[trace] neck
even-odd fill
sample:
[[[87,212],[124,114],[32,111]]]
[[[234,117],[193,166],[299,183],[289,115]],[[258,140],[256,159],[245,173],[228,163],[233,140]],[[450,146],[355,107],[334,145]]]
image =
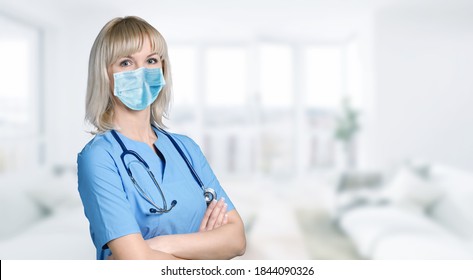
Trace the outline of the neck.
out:
[[[124,107],[120,106],[116,106],[114,114],[113,122],[117,128],[118,131],[127,137],[131,139],[153,145],[156,139],[156,136],[151,126],[150,121],[150,108],[140,111],[134,111]]]

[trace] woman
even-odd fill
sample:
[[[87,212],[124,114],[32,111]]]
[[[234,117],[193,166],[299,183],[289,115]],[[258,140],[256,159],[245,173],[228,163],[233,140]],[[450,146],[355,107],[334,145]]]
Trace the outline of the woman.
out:
[[[162,117],[166,116],[171,94],[171,76],[166,42],[159,32],[145,21],[137,17],[114,18],[104,26],[95,40],[90,54],[86,106],[86,120],[96,128],[95,136],[78,155],[78,175],[79,191],[90,226],[91,237],[97,249],[97,259],[229,259],[244,253],[246,244],[243,222],[216,178],[197,144],[186,136],[166,133],[163,129]]]

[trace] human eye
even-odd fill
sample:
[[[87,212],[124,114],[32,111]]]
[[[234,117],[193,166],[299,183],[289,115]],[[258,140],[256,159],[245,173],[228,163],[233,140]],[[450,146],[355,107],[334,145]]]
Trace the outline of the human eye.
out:
[[[148,64],[156,64],[160,61],[156,58],[149,58],[147,61]]]
[[[132,61],[129,59],[123,59],[125,60],[121,60],[119,63],[120,66],[123,67],[127,67],[132,65]]]

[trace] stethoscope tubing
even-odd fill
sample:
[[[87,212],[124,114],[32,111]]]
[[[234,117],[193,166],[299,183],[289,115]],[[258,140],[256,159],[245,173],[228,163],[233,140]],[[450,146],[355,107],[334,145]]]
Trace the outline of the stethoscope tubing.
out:
[[[195,170],[185,154],[178,144],[170,134],[162,129],[158,127],[155,128],[157,129],[169,138],[169,139],[175,147],[178,152],[186,163],[186,164],[189,168],[189,169],[196,181],[197,181],[203,192],[205,192],[205,187],[202,181]]]
[[[149,168],[149,166],[143,158],[136,152],[132,150],[128,150],[123,142],[120,138],[115,130],[110,130],[113,136],[119,144],[123,151],[120,157],[123,164],[132,182],[142,197],[153,206],[156,208],[150,208],[150,213],[167,213],[177,204],[177,200],[173,200],[169,209],[167,207],[167,203],[163,192],[161,188],[154,175]],[[157,206],[153,201],[139,185],[134,178],[131,171],[127,166],[125,162],[125,155],[131,155],[135,157],[143,166],[146,170],[156,186],[158,190],[163,201],[163,208]],[[217,198],[216,193],[212,188],[205,188],[204,184],[190,162],[185,154],[173,137],[169,133],[158,127],[153,125],[155,128],[165,135],[166,135],[181,156],[185,162],[194,178],[197,182],[203,193],[207,205],[213,200]]]
[[[204,184],[200,178],[185,154],[173,137],[167,132],[159,127],[155,126],[152,127],[154,127],[165,135],[167,136],[183,159],[188,167],[193,176],[198,183],[203,192],[204,197],[207,204],[207,205],[213,200],[217,198],[216,191],[211,188],[206,188]]]

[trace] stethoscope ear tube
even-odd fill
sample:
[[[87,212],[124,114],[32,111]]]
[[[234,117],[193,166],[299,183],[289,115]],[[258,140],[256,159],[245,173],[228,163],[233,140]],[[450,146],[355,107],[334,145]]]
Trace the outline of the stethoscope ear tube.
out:
[[[156,128],[169,138],[169,139],[175,147],[178,152],[186,163],[191,173],[195,179],[197,181],[204,192],[206,191],[204,185],[202,181],[195,170],[192,165],[189,161],[187,157],[182,150],[178,144],[175,140],[169,133],[162,129],[158,127],[156,127]]]
[[[205,200],[208,206],[211,202],[213,201],[211,200],[216,200],[217,196],[215,190],[211,188],[206,188],[195,170],[182,150],[178,144],[171,135],[167,132],[160,128],[155,126],[156,128],[169,138],[169,139],[175,147],[178,152],[186,163],[191,173],[200,186],[203,191]]]
[[[174,199],[171,203],[171,207],[168,209],[164,209],[166,210],[158,208],[150,208],[149,211],[151,214],[155,214],[157,213],[159,214],[166,213],[170,212],[177,203],[176,199],[175,201]],[[161,210],[157,210],[159,209],[160,209]]]

